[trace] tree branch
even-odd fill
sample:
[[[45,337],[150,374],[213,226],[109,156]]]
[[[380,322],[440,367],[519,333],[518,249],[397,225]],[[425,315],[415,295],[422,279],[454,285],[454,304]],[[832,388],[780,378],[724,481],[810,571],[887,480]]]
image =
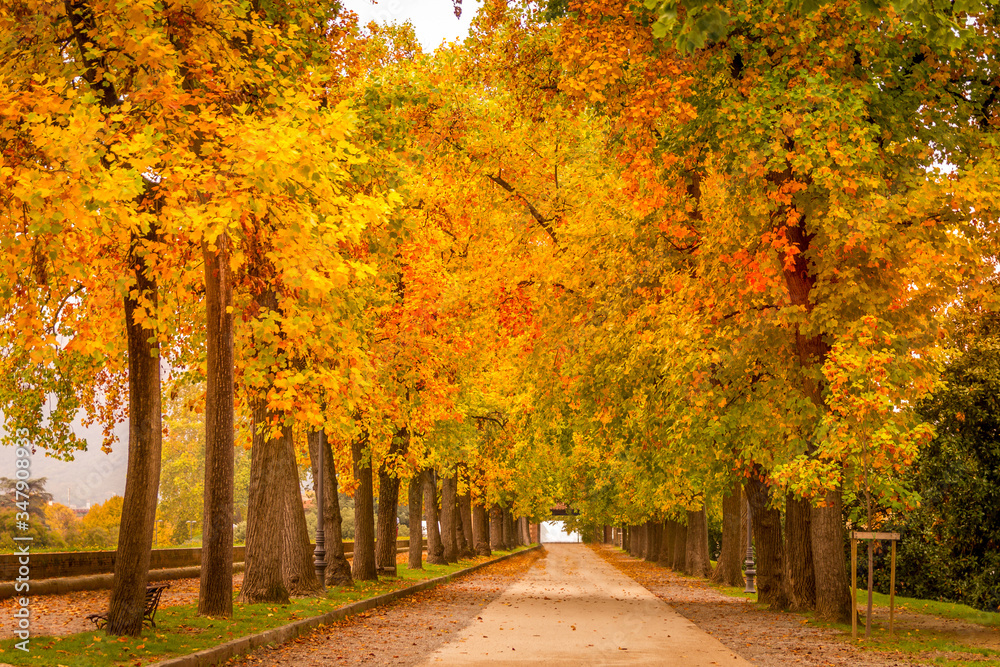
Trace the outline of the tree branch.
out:
[[[495,176],[486,173],[487,178],[522,201],[527,208],[530,214],[535,220],[546,232],[559,248],[559,242],[556,234],[550,223],[551,219],[545,218],[532,203],[528,201],[526,197],[520,193],[509,183],[503,179],[502,175],[500,172]]]

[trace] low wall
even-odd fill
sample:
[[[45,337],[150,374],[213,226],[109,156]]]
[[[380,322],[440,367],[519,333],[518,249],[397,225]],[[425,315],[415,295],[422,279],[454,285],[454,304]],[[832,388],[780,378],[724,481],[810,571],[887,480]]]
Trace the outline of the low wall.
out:
[[[30,552],[30,579],[34,581],[53,578],[74,577],[113,573],[116,551],[95,551],[91,552]],[[150,569],[155,570],[194,567],[201,565],[201,548],[170,548],[152,550]],[[16,579],[19,565],[19,554],[0,554],[0,582],[11,582]],[[245,546],[235,546],[234,551],[234,563],[244,562]],[[404,549],[409,547],[409,539],[399,539],[397,543],[397,549]],[[353,541],[344,541],[345,554],[353,554]]]

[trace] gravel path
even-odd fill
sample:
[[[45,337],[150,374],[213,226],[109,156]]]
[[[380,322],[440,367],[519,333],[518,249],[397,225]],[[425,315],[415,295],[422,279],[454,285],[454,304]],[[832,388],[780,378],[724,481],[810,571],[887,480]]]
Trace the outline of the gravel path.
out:
[[[476,620],[482,609],[501,595],[506,588],[523,576],[535,561],[543,557],[542,551],[533,552],[489,566],[474,573],[386,606],[316,630],[290,643],[274,648],[266,647],[226,664],[230,666],[295,666],[310,667],[323,665],[416,665],[440,646],[450,641],[466,626]]]
[[[647,665],[668,664],[672,667],[701,667],[715,665],[750,667],[749,663],[675,611],[633,579],[607,563],[583,544],[548,544],[546,558],[535,563],[523,578],[515,582],[455,639],[432,654],[424,665],[431,667],[438,664],[457,666],[543,664],[549,667],[575,667],[579,665]]]
[[[746,599],[726,596],[709,587],[705,581],[676,575],[670,570],[645,561],[635,559],[610,546],[603,545],[591,547],[608,562],[636,580],[676,610],[750,662],[763,667],[903,667],[921,663],[880,653],[862,651],[839,639],[836,631],[809,626],[800,615],[767,611]]]
[[[461,630],[481,621],[482,610],[527,573],[543,552],[531,552],[382,608],[318,630],[282,647],[260,649],[230,666],[285,665],[416,665],[428,660],[439,648],[462,637]],[[741,657],[763,667],[898,667],[926,664],[936,658],[974,662],[983,657],[968,653],[925,653],[918,656],[896,656],[857,649],[835,631],[808,626],[800,615],[769,612],[744,599],[726,596],[709,587],[705,581],[679,576],[667,569],[628,556],[610,546],[592,546],[593,551]],[[109,590],[32,597],[33,629],[37,635],[62,635],[93,629],[83,616],[106,607]],[[943,630],[972,645],[1000,650],[1000,629],[903,612],[896,616],[899,630]],[[172,581],[162,600],[161,607],[196,602],[199,583],[197,579]],[[13,600],[0,601],[0,637],[12,637],[11,618]],[[243,574],[236,575],[234,583],[238,589]],[[660,664],[672,664],[669,654]]]

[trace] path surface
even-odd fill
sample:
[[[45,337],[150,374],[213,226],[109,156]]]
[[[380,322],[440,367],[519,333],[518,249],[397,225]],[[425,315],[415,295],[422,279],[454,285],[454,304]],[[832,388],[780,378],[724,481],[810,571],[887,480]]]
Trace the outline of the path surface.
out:
[[[581,544],[547,544],[547,557],[537,561],[524,577],[513,584],[453,640],[430,655],[423,665],[497,665],[533,662],[549,665],[574,665],[667,664],[677,667],[701,667],[711,665],[745,666],[750,664],[693,624],[635,581],[607,564],[588,547]]]
[[[523,577],[534,562],[544,555],[539,551],[531,551],[511,559],[491,564],[476,572],[388,605],[315,630],[297,640],[278,646],[263,647],[244,657],[227,663],[227,667],[317,667],[371,665],[411,666],[417,664],[439,647],[454,638],[459,631],[475,619],[489,603],[496,599],[515,581]]]

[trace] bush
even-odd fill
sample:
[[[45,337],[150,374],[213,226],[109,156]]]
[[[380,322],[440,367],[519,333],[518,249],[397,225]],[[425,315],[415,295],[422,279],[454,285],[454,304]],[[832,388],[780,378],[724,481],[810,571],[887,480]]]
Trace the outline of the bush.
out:
[[[89,549],[111,549],[117,547],[117,531],[113,533],[109,530],[101,526],[85,526],[80,530],[78,541],[74,546]]]
[[[0,549],[9,552],[14,551],[16,543],[13,537],[32,537],[30,544],[34,547],[53,547],[64,546],[63,542],[58,535],[49,531],[46,525],[32,516],[28,523],[28,530],[20,530],[16,516],[17,510],[0,510]]]

